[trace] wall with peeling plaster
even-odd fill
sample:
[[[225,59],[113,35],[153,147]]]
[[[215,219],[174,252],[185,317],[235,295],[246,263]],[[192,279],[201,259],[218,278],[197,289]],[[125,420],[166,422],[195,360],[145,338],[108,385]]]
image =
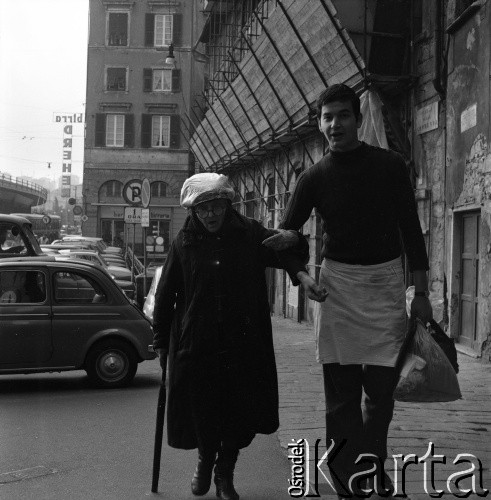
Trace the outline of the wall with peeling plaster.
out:
[[[478,309],[477,338],[474,349],[484,360],[489,361],[491,354],[491,179],[490,108],[490,61],[491,6],[489,1],[484,1],[479,10],[448,36],[448,73],[446,103],[446,126],[447,130],[445,191],[446,205],[445,230],[445,261],[446,273],[449,279],[449,308],[450,332],[454,337],[459,335],[459,313],[458,300],[460,288],[459,231],[459,219],[463,214],[473,211],[480,214],[479,240]]]

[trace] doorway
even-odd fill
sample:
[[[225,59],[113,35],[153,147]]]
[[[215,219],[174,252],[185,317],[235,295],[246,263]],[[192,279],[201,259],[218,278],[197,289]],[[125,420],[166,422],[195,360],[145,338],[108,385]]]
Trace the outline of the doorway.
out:
[[[460,266],[459,274],[460,278],[459,301],[459,335],[458,342],[472,349],[477,350],[478,315],[479,262],[480,224],[480,211],[466,213],[461,215],[460,224],[460,250],[459,254]]]

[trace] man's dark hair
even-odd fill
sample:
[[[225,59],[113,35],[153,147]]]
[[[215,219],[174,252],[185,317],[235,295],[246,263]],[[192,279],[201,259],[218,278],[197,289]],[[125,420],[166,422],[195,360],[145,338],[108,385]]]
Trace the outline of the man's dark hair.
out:
[[[360,99],[352,89],[346,85],[342,84],[336,84],[329,87],[322,92],[318,98],[317,103],[317,117],[320,121],[323,106],[329,103],[336,102],[351,102],[356,119],[360,114]]]

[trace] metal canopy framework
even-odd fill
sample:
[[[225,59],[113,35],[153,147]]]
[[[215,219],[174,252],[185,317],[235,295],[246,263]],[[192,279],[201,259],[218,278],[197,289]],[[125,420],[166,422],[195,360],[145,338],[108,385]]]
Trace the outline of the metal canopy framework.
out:
[[[206,168],[230,173],[242,168],[256,167],[280,153],[284,153],[291,167],[288,150],[297,143],[303,144],[309,156],[305,143],[318,129],[314,107],[317,96],[329,84],[344,82],[360,93],[371,84],[391,95],[403,93],[412,82],[409,72],[410,2],[402,0],[247,0],[240,2],[229,0],[207,1],[205,9],[207,20],[199,39],[208,57],[206,89],[199,105],[201,119],[190,142],[197,160]]]

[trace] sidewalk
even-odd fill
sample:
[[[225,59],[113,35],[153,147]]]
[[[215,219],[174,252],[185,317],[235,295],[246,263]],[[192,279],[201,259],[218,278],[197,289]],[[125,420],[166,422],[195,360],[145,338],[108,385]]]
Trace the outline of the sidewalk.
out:
[[[491,464],[491,364],[482,364],[479,360],[459,353],[460,370],[458,376],[463,399],[448,403],[396,403],[394,416],[389,432],[389,455],[404,455],[415,454],[420,458],[427,453],[431,442],[434,446],[433,456],[444,455],[447,463],[434,463],[434,488],[445,491],[445,496],[449,496],[446,481],[452,473],[465,471],[471,468],[470,457],[459,464],[453,464],[458,454],[473,454],[482,464],[482,486],[491,490],[490,468]],[[325,449],[324,393],[321,366],[315,360],[315,344],[312,326],[279,317],[272,317],[279,384],[280,402],[280,420],[279,441],[287,455],[289,444],[304,437],[312,447],[317,439],[321,439]],[[408,465],[404,482],[406,495],[412,500],[429,500],[431,489],[429,467],[426,493],[424,480],[425,468],[423,463]],[[321,476],[319,491],[324,498],[337,498]],[[473,460],[476,467],[475,475],[479,489],[479,461]],[[468,478],[461,481],[460,489],[472,487]],[[387,461],[388,472],[393,477],[393,461]],[[479,498],[484,496],[472,494],[467,498]],[[403,460],[399,459],[398,471]]]

